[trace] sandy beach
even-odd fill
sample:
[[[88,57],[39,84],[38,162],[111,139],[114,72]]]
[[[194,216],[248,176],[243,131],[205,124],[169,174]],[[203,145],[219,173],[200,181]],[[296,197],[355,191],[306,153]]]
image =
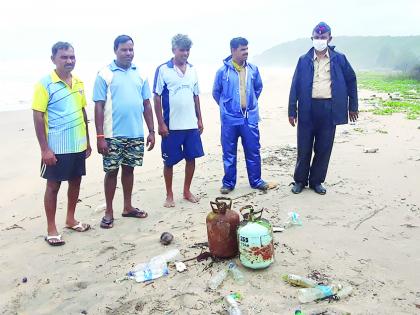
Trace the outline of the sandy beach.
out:
[[[91,142],[94,152],[87,162],[87,176],[83,178],[76,218],[92,225],[93,229],[85,233],[76,233],[64,229],[67,185],[63,184],[59,196],[57,222],[66,244],[56,248],[50,247],[43,239],[46,232],[46,220],[43,207],[44,180],[39,177],[40,154],[34,131],[31,110],[0,113],[2,138],[0,188],[0,314],[7,314],[227,314],[221,299],[227,294],[238,291],[243,297],[240,306],[244,314],[292,314],[299,306],[306,315],[315,310],[330,310],[326,314],[420,314],[420,120],[408,120],[401,114],[379,117],[363,111],[357,124],[338,126],[326,184],[327,194],[323,197],[306,188],[299,196],[290,192],[296,154],[296,128],[292,128],[287,122],[287,103],[292,71],[269,69],[261,69],[264,87],[260,102],[263,179],[278,182],[279,186],[265,194],[249,188],[242,149],[238,154],[238,185],[229,197],[234,198],[234,210],[248,204],[267,209],[263,216],[275,225],[282,225],[290,211],[298,212],[304,225],[275,234],[275,263],[266,270],[253,271],[240,266],[246,277],[246,285],[238,285],[230,277],[215,291],[207,290],[207,281],[227,262],[189,261],[185,272],[179,274],[171,265],[169,275],[147,284],[131,281],[113,282],[125,275],[134,265],[175,247],[181,251],[180,260],[197,256],[202,250],[193,244],[207,242],[205,219],[210,209],[209,202],[218,196],[223,172],[220,141],[220,127],[218,107],[208,93],[201,96],[204,125],[203,141],[206,156],[198,160],[192,189],[201,199],[197,205],[182,200],[183,162],[176,166],[174,176],[175,208],[167,209],[162,206],[165,196],[160,153],[160,136],[154,150],[145,154],[144,166],[135,169],[134,201],[136,205],[150,212],[147,219],[121,218],[119,211],[122,206],[122,191],[119,183],[114,203],[116,220],[113,229],[103,230],[98,226],[103,213],[94,210],[104,204],[101,156],[96,151],[96,141]],[[285,273],[304,275],[319,275],[321,279],[334,280],[354,287],[353,295],[340,301],[300,304],[297,298],[297,289],[282,282],[281,277]],[[172,244],[164,246],[159,243],[161,232],[172,232],[175,238]],[[95,136],[92,111],[93,104],[89,104],[90,134]],[[364,153],[364,148],[378,148],[378,153]],[[370,91],[360,91],[360,98],[369,97]],[[366,108],[361,100],[360,109]]]

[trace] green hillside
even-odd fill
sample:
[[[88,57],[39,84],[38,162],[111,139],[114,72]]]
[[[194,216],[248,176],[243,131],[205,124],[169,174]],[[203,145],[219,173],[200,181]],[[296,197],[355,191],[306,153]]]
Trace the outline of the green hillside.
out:
[[[408,71],[416,65],[420,64],[420,36],[403,36],[399,37],[385,36],[343,36],[341,37],[333,37],[331,44],[336,46],[336,50],[345,53],[354,68],[358,70],[390,69],[397,70]],[[288,67],[295,66],[299,56],[305,53],[310,49],[312,44],[310,38],[306,39],[300,39],[278,45],[254,57],[253,60],[257,65],[276,66]]]

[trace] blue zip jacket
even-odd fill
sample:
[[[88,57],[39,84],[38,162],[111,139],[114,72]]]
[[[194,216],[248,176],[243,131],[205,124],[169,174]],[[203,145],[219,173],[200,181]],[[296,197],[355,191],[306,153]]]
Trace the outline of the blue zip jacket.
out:
[[[345,55],[334,50],[335,46],[329,46],[331,85],[333,106],[332,110],[334,126],[348,123],[348,111],[354,112],[358,111],[357,81],[355,73]],[[293,77],[289,98],[288,117],[297,117],[302,121],[309,121],[311,118],[311,107],[312,91],[314,71],[314,48],[311,48],[306,54],[300,57]]]
[[[217,71],[214,83],[212,95],[215,101],[219,104],[221,121],[222,125],[243,125],[247,117],[249,124],[258,124],[259,120],[258,104],[258,100],[263,88],[261,77],[257,67],[249,63],[246,63],[246,69],[247,73],[246,78],[246,88],[247,106],[245,111],[242,111],[240,103],[240,95],[239,84],[240,80],[239,75],[232,63],[232,57],[230,56],[224,59],[224,66]]]

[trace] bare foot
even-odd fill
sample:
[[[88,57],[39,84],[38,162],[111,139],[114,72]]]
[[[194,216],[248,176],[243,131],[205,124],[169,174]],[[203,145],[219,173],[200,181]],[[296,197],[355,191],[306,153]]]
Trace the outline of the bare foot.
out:
[[[50,236],[58,236],[59,234],[56,228],[56,226],[52,226],[54,227],[47,227],[47,235]]]
[[[192,203],[197,203],[199,200],[199,198],[195,196],[190,192],[186,193],[183,194],[184,199]]]
[[[167,197],[167,198],[164,203],[163,206],[167,208],[175,207],[175,203],[173,199],[174,198]]]
[[[268,183],[268,188],[266,189],[273,189],[277,187],[278,187],[279,184],[276,182],[268,182],[267,185]]]
[[[72,227],[77,225],[80,222],[76,221],[73,217],[73,219],[66,219],[65,225],[68,227]]]

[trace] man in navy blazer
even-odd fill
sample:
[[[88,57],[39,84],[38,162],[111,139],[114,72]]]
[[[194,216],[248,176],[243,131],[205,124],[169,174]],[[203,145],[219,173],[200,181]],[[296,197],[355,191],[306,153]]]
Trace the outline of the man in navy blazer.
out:
[[[312,35],[313,47],[304,55],[300,57],[293,77],[289,98],[288,114],[289,122],[293,127],[297,124],[297,159],[292,190],[296,194],[300,193],[307,185],[319,194],[325,194],[326,190],[322,184],[325,180],[335,135],[336,125],[347,124],[349,118],[353,123],[358,117],[358,104],[356,75],[345,55],[335,50],[335,46],[328,46],[332,39],[331,28],[325,23],[321,22],[314,29]],[[312,151],[314,155],[311,164]]]

